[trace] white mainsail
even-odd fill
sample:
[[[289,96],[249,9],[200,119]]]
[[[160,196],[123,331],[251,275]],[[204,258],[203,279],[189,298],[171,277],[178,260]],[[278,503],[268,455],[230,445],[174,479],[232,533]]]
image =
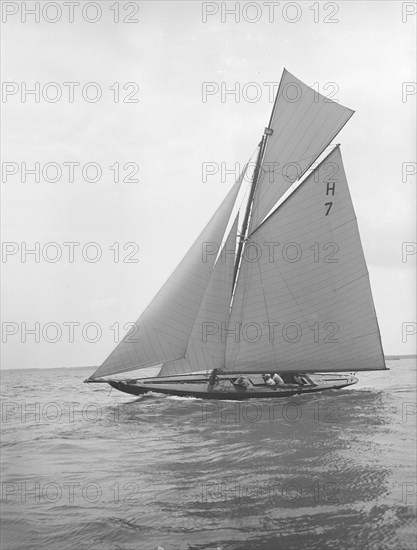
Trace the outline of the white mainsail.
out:
[[[339,148],[337,146],[305,180],[249,238],[246,246],[233,303],[226,354],[226,369],[255,372],[269,371],[274,369],[284,371],[352,371],[385,369],[385,364],[366,265],[353,206],[347,184]]]
[[[245,169],[205,228],[196,240],[181,262],[157,294],[129,332],[92,376],[94,378],[153,366],[184,357],[198,312],[213,270],[216,254],[208,254],[203,257],[203,243],[221,243],[245,174]]]
[[[280,198],[295,181],[299,179],[330,143],[353,114],[353,111],[327,98],[308,86],[284,69],[277,95],[269,126],[273,133],[268,138],[262,164],[262,168],[256,190],[250,225],[250,233],[254,230],[270,211]]]
[[[215,368],[219,369],[224,367],[225,360],[226,342],[221,336],[222,326],[227,326],[229,318],[229,307],[233,284],[233,277],[235,260],[238,218],[237,216],[215,265],[191,333],[184,359],[169,362],[163,365],[159,376],[188,373],[197,370],[203,370],[207,371]],[[212,338],[213,334],[217,334],[218,338]]]

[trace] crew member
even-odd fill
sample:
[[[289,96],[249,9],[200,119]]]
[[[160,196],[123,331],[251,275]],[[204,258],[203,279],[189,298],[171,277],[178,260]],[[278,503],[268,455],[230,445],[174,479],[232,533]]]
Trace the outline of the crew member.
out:
[[[272,379],[277,385],[281,385],[285,383],[281,376],[277,373],[274,373],[272,377]]]
[[[211,385],[211,386],[217,383],[219,379],[218,374],[218,369],[216,368],[212,370],[212,371],[209,378],[209,385]]]
[[[269,374],[264,374],[263,377],[265,384],[271,386],[275,386],[276,384],[272,378],[271,378]]]

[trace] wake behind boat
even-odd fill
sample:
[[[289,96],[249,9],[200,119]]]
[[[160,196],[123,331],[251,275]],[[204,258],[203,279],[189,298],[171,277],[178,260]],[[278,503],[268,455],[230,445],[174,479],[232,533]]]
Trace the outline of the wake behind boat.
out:
[[[284,69],[271,116],[257,149],[255,167],[251,176],[248,164],[216,212],[175,270],[129,332],[87,382],[105,382],[121,391],[135,395],[151,392],[216,399],[274,398],[340,388],[357,383],[357,378],[351,374],[333,374],[386,369],[365,259],[339,147],[329,145],[352,115],[353,111],[319,94]],[[120,374],[159,366],[157,377],[120,379]],[[277,379],[272,384],[266,374]],[[249,178],[249,189],[243,186]]]

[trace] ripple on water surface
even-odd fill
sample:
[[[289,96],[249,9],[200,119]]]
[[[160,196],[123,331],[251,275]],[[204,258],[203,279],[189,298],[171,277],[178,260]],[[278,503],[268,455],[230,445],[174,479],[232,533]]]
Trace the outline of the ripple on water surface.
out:
[[[8,550],[50,549],[153,550],[160,546],[167,550],[199,549],[310,550],[414,550],[415,494],[415,400],[414,363],[409,360],[394,361],[390,373],[364,374],[357,386],[340,392],[253,403],[207,402],[197,399],[148,395],[136,399],[100,386],[94,388],[81,382],[90,372],[79,369],[52,370],[6,372],[3,377],[3,508],[2,547]]]

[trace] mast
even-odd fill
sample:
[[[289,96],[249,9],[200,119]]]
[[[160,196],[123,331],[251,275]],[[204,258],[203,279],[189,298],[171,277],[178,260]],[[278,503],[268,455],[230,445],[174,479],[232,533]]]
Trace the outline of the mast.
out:
[[[232,296],[234,291],[241,262],[244,245],[247,238],[247,232],[249,224],[250,215],[253,203],[258,180],[268,135],[271,135],[273,131],[269,128],[265,128],[265,132],[259,144],[259,151],[255,168],[254,175],[250,190],[248,201],[246,207],[245,214],[242,226],[235,265],[232,289]]]
[[[277,104],[281,86],[282,78],[281,78],[275,98],[269,121],[268,127],[265,128],[264,133],[259,144],[259,151],[255,168],[254,175],[247,204],[239,242],[235,266],[232,290],[232,302],[235,289],[239,270],[241,262],[244,244],[247,238],[247,232],[249,223],[250,215],[254,201],[255,193],[259,177],[260,170],[265,152],[268,139],[269,136],[273,134],[272,123]]]
[[[264,141],[264,137],[263,135],[261,141],[259,144],[259,150],[255,168],[254,175],[251,186],[248,201],[246,207],[241,233],[239,237],[239,242],[233,277],[232,293],[235,286],[241,258],[244,243],[246,236],[249,220],[250,212],[254,197],[259,169],[260,164],[260,160],[262,153]]]

